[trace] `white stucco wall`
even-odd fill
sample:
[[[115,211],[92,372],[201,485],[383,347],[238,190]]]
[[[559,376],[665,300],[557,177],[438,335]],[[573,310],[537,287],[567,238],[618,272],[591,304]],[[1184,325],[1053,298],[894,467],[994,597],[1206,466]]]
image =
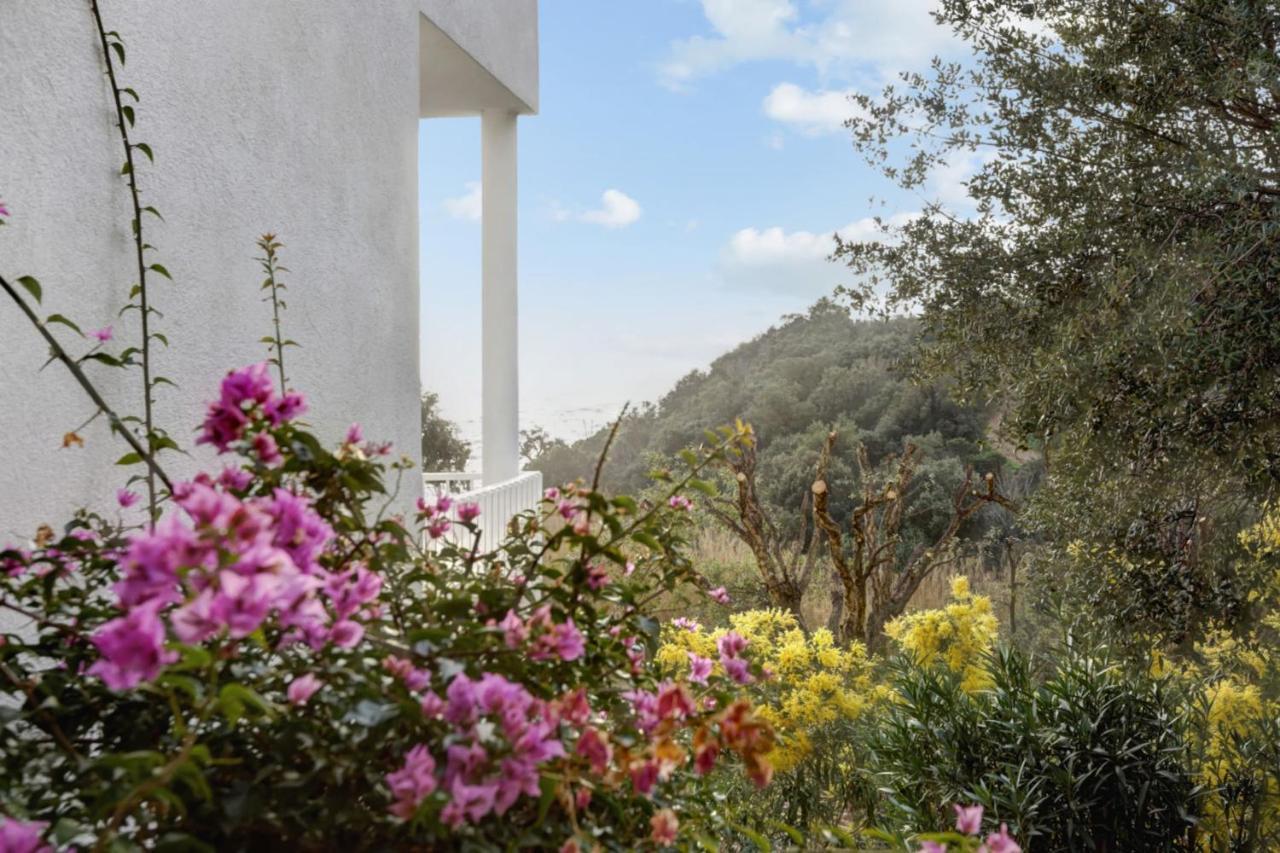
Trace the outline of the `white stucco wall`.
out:
[[[290,275],[285,331],[303,345],[286,353],[290,379],[311,401],[310,421],[332,440],[352,421],[364,423],[368,437],[391,440],[401,452],[417,455],[419,374],[417,244],[418,0],[380,0],[375,5],[337,0],[226,0],[176,3],[165,0],[102,0],[107,27],[123,33],[129,55],[120,80],[141,94],[134,139],[152,145],[157,161],[139,171],[145,202],[161,209],[166,222],[148,221],[146,237],[176,282],[152,277],[152,302],[165,316],[156,322],[173,344],[157,353],[156,367],[181,387],[158,389],[157,421],[196,455],[192,462],[170,455],[166,465],[186,475],[212,457],[192,444],[193,430],[225,369],[263,359],[270,309],[261,300],[254,239],[268,229],[280,234]],[[0,1],[0,194],[14,213],[0,233],[0,268],[9,279],[32,273],[45,285],[45,312],[64,312],[87,329],[114,323],[119,341],[136,339],[131,321],[115,318],[134,279],[127,187],[119,173],[122,154],[92,18],[85,2]],[[61,436],[91,413],[91,407],[57,364],[38,374],[46,349],[6,298],[0,309],[0,540],[26,539],[37,522],[60,522],[78,504],[107,505],[127,474],[110,463],[126,451],[99,421],[83,432],[87,448],[60,449]],[[139,373],[90,368],[109,400],[125,413],[140,410]]]

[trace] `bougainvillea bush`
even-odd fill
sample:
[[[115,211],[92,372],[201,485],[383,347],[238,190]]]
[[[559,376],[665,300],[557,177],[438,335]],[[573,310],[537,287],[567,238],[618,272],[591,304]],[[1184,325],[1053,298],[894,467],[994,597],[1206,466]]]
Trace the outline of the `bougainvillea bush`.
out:
[[[196,439],[215,448],[226,466],[175,484],[161,518],[152,526],[137,495],[122,489],[116,508],[82,512],[60,530],[43,527],[30,544],[0,550],[0,597],[27,625],[3,636],[1,650],[0,849],[226,849],[653,848],[722,835],[722,816],[707,775],[717,766],[767,784],[772,730],[735,691],[760,670],[659,680],[650,661],[659,633],[645,602],[696,578],[682,552],[687,525],[686,502],[610,500],[586,485],[548,492],[539,509],[512,522],[508,541],[493,553],[478,553],[478,507],[441,498],[420,501],[410,517],[396,516],[398,478],[410,470],[352,428],[337,448],[326,448],[301,422],[307,404],[296,393],[277,393],[265,364],[228,373]],[[727,429],[683,478],[669,482],[671,497],[742,438]]]

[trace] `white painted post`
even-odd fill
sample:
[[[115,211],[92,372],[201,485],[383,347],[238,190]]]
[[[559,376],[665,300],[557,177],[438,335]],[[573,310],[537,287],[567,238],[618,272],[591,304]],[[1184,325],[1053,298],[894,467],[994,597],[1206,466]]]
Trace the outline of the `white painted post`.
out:
[[[517,307],[517,115],[504,110],[484,110],[481,115],[482,159],[482,470],[484,486],[492,485],[515,477],[519,470]]]

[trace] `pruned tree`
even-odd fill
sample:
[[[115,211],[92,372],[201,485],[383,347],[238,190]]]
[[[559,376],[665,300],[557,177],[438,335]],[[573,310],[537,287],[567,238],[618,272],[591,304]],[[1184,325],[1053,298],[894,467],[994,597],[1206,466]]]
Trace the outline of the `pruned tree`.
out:
[[[718,520],[737,535],[751,550],[767,594],[773,604],[794,614],[803,629],[806,623],[801,609],[802,601],[813,577],[820,553],[816,532],[809,529],[810,499],[806,494],[801,504],[802,529],[798,548],[786,542],[762,505],[758,495],[756,479],[757,450],[753,442],[727,458],[726,463],[736,482],[735,498],[707,502],[708,510]]]
[[[903,542],[901,532],[911,484],[922,458],[917,447],[908,442],[887,476],[878,476],[870,465],[865,447],[859,446],[856,454],[863,494],[845,526],[838,522],[829,511],[830,491],[827,485],[827,471],[838,434],[832,431],[825,440],[812,490],[813,520],[825,538],[838,585],[833,592],[832,630],[844,644],[862,640],[869,648],[878,645],[885,624],[902,613],[919,586],[930,574],[953,559],[951,546],[965,522],[985,506],[998,505],[1012,511],[1015,505],[998,491],[993,473],[986,474],[981,485],[975,485],[974,470],[969,466],[953,497],[953,510],[949,521],[931,545],[918,545],[903,559],[900,553]]]

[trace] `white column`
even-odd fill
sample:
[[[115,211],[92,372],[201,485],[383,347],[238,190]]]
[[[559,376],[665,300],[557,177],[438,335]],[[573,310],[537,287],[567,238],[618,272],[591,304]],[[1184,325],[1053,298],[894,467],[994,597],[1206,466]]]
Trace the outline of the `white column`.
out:
[[[517,308],[517,118],[513,112],[486,109],[482,114],[482,472],[485,486],[513,478],[519,471]]]

